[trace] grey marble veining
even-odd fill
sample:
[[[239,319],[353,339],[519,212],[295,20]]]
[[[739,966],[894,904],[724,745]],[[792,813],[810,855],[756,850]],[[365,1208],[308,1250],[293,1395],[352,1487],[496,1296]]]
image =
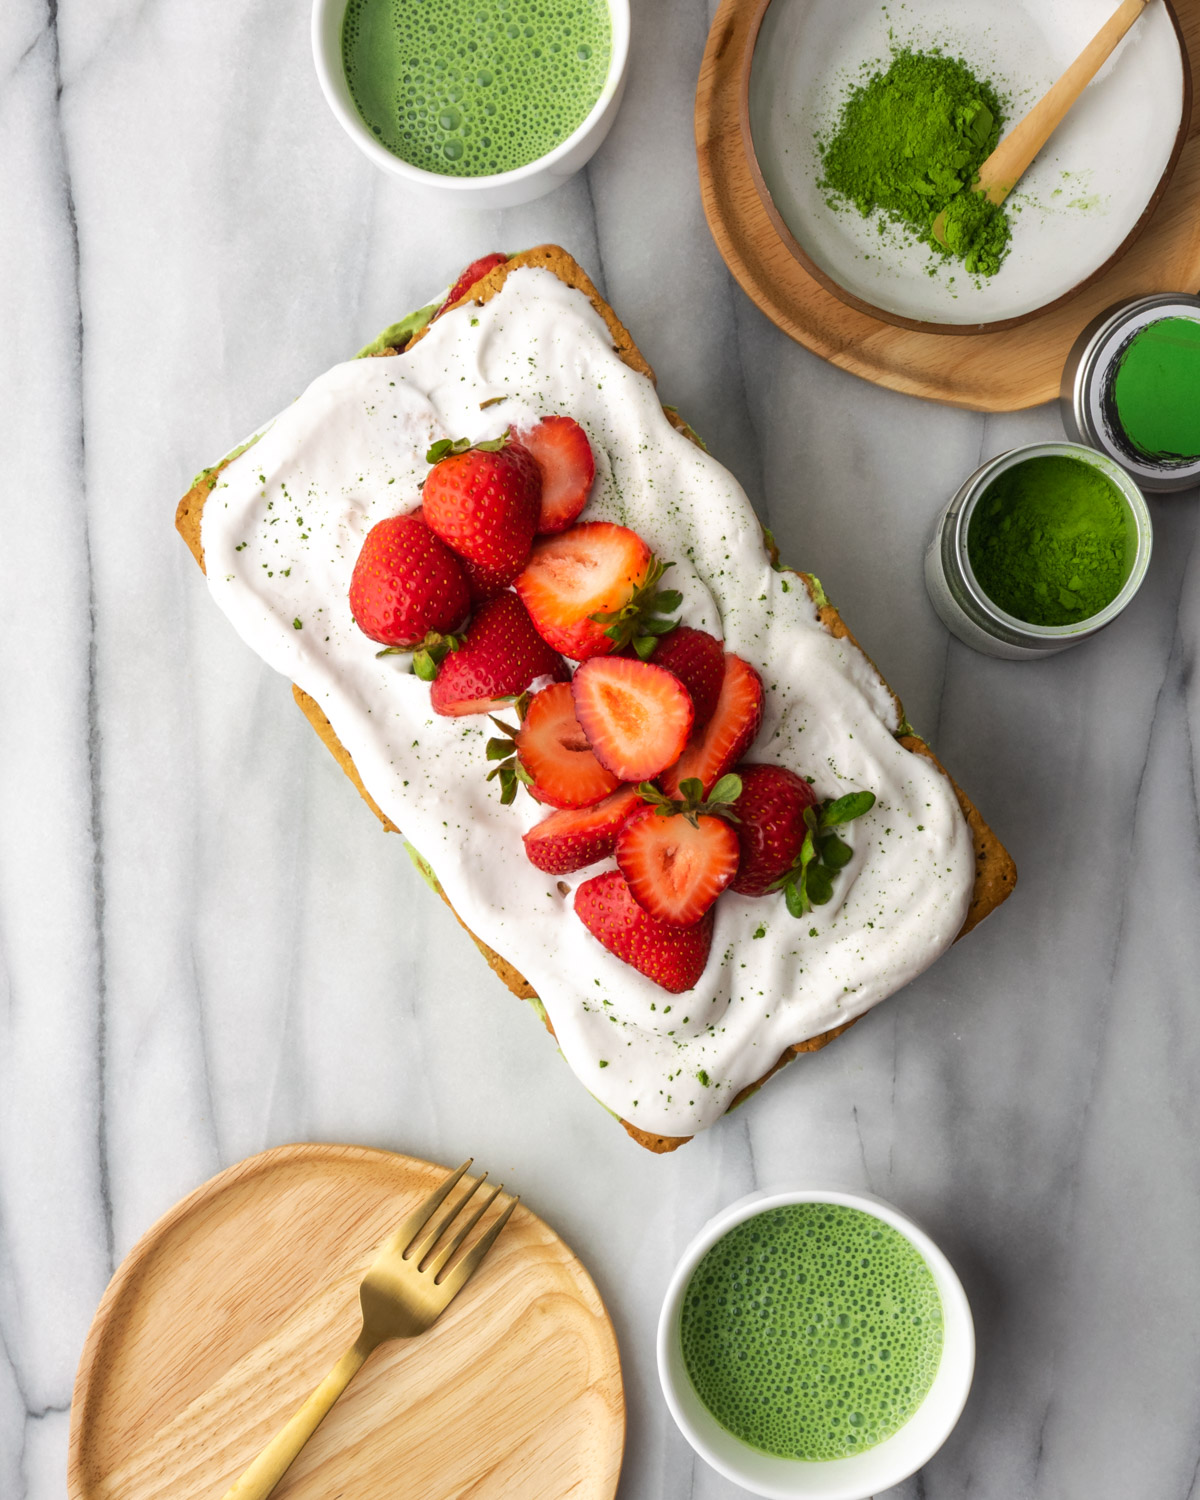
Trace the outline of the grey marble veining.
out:
[[[1200,1075],[1196,645],[1200,629],[1195,493],[1152,501],[1157,542],[1148,583],[1129,614],[1095,643],[1035,665],[990,661],[949,639],[924,599],[919,560],[935,512],[980,457],[1061,431],[1053,409],[987,419],[882,392],[824,364],[774,330],[731,282],[706,232],[696,184],[690,105],[711,8],[698,0],[637,0],[629,91],[613,133],[587,171],[547,200],[500,214],[418,203],[361,159],[325,109],[309,64],[307,6],[282,0],[7,0],[0,12],[0,1437],[0,1497],[43,1500],[63,1494],[71,1379],[88,1321],[115,1263],[158,1215],[207,1176],[250,1152],[291,1139],[359,1140],[447,1161],[478,1152],[583,1254],[614,1314],[627,1377],[629,1444],[621,1500],[723,1500],[739,1492],[692,1457],[661,1403],[652,1359],[656,1308],[674,1258],[710,1212],[753,1187],[821,1177],[869,1187],[921,1218],[960,1268],[978,1320],[979,1374],[964,1419],[941,1454],[888,1500],[1191,1500],[1200,1495],[1200,1162],[1194,1080]],[[634,1146],[577,1085],[532,1015],[495,981],[296,713],[286,684],[254,660],[213,606],[170,521],[188,480],[328,366],[434,291],[477,252],[559,240],[593,272],[658,372],[660,386],[744,482],[788,559],[816,570],[932,742],[1014,852],[1022,875],[1014,900],[919,981],[680,1154],[655,1159]]]

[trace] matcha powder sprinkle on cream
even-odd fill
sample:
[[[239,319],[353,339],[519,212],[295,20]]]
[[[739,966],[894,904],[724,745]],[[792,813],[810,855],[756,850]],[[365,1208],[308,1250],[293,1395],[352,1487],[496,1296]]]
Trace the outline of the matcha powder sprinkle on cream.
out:
[[[1005,209],[970,191],[981,165],[998,143],[1004,118],[1000,98],[989,83],[976,77],[964,61],[940,54],[902,50],[895,52],[886,71],[877,70],[851,92],[842,107],[829,138],[817,140],[823,173],[820,184],[832,208],[852,204],[865,218],[878,210],[886,220],[902,226],[940,255],[957,257],[974,276],[990,276],[998,272],[1008,247],[1011,227]],[[933,239],[933,222],[946,209],[946,247]]]

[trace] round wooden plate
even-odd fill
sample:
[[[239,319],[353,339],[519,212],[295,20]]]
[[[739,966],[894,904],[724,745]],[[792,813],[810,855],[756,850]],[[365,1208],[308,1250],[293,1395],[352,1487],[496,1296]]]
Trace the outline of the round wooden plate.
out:
[[[773,224],[754,181],[750,155],[745,148],[744,87],[761,0],[722,0],[708,37],[697,88],[695,126],[701,194],[710,229],[731,272],[758,307],[791,337],[831,362],[877,384],[909,394],[981,411],[1017,410],[1056,398],[1066,357],[1077,335],[1099,312],[1126,297],[1158,291],[1193,291],[1200,287],[1200,118],[1195,117],[1167,189],[1138,239],[1114,266],[1067,302],[1008,330],[958,334],[953,338],[887,323],[842,302],[804,269]],[[1185,43],[1194,93],[1200,64],[1200,0],[1176,0],[1175,9]]]
[[[118,1269],[101,1302],[84,1347],[73,1399],[68,1489],[71,1500],[218,1500],[356,1336],[359,1324],[357,1286],[379,1247],[401,1218],[447,1174],[443,1167],[380,1150],[304,1143],[267,1151],[221,1173],[176,1206],[146,1234]],[[274,1492],[280,1499],[445,1500],[449,1497],[610,1500],[617,1486],[624,1444],[624,1403],[617,1344],[606,1310],[584,1267],[551,1229],[521,1205],[475,1277],[425,1336],[384,1345],[371,1357]]]

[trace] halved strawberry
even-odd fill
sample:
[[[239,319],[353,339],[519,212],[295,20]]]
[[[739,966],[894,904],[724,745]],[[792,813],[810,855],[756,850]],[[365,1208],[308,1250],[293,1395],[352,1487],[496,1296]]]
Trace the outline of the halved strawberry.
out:
[[[671,993],[681,993],[694,987],[704,972],[711,946],[714,919],[712,910],[690,927],[675,926],[651,915],[637,903],[620,871],[609,871],[585,881],[576,892],[573,909],[594,937],[616,956]]]
[[[445,300],[431,320],[438,318],[454,303],[462,297],[480,280],[496,267],[505,263],[508,257],[501,253],[494,252],[479,258],[472,262],[460,275],[451,288]]]
[[[524,769],[533,780],[532,792],[538,800],[560,809],[591,806],[617,789],[621,780],[600,764],[576,718],[570,683],[556,683],[541,690],[530,700],[524,721],[516,736],[517,755]]]
[[[439,715],[450,716],[489,713],[506,706],[508,700],[522,693],[536,677],[547,675],[561,682],[570,676],[563,658],[540,638],[518,596],[508,591],[479,606],[461,645],[444,659],[431,689],[432,706]]]
[[[671,672],[681,680],[692,699],[694,711],[694,731],[703,728],[711,718],[717,704],[725,671],[725,659],[722,643],[705,631],[686,626],[680,626],[659,640],[649,660]]]
[[[684,816],[659,816],[659,809],[651,807],[631,818],[621,831],[615,848],[618,865],[638,903],[652,915],[677,926],[690,926],[701,919],[733,879],[738,867],[739,846],[735,829],[720,816],[698,815],[694,821]]]
[[[584,507],[594,479],[595,465],[591,445],[583,428],[570,417],[555,415],[543,418],[531,429],[516,431],[515,436],[534,456],[542,476],[541,508],[537,528],[538,534],[558,534],[574,522]]]
[[[535,543],[529,561],[514,584],[543,638],[566,655],[578,661],[620,650],[632,639],[649,640],[674,626],[658,616],[679,606],[680,596],[674,591],[658,591],[656,586],[666,566],[659,563],[643,540],[627,528],[609,522],[587,522]]]
[[[797,862],[806,834],[805,810],[815,805],[817,798],[811,784],[789,769],[778,765],[744,763],[735,768],[742,784],[742,791],[733,807],[738,818],[737,833],[740,849],[740,863],[731,889],[746,896],[762,896]]]
[[[566,874],[613,855],[619,832],[631,815],[644,805],[635,788],[624,787],[589,808],[556,810],[523,836],[528,859],[538,868],[550,874]]]
[[[477,592],[496,591],[510,584],[527,561],[539,513],[541,481],[537,465],[529,451],[507,436],[471,446],[466,439],[436,442],[426,455],[433,466],[424,482],[422,508],[426,524],[455,552],[470,563],[476,573]]]
[[[389,648],[406,649],[420,644],[432,632],[448,632],[462,622],[470,605],[467,584],[458,559],[418,515],[399,515],[377,523],[368,533],[355,564],[349,590],[349,604],[356,623],[367,636]]]
[[[576,714],[598,761],[622,781],[642,781],[653,777],[678,759],[692,730],[693,710],[688,691],[675,675],[660,666],[627,657],[596,656],[580,664],[571,682]]]
[[[694,736],[677,762],[661,775],[660,784],[669,795],[678,797],[682,781],[691,778],[699,779],[706,795],[750,747],[761,726],[764,696],[761,678],[755,669],[733,653],[725,655],[725,671],[717,706],[707,726]]]

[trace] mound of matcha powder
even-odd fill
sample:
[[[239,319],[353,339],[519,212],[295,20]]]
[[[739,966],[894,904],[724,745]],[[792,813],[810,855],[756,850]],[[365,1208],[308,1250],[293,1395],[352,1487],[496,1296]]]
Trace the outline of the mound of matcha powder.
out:
[[[895,51],[886,71],[878,70],[849,94],[829,138],[817,141],[824,171],[820,185],[834,208],[852,203],[865,218],[877,210],[887,219],[906,228],[940,254],[957,256],[971,275],[990,276],[998,270],[1008,248],[1010,229],[1005,209],[970,191],[980,166],[997,145],[1003,123],[1002,105],[991,84],[976,77],[964,61],[933,52]],[[947,210],[945,247],[933,239],[932,225],[941,211]]]
[[[1125,578],[1129,534],[1125,508],[1111,480],[1093,466],[1068,456],[1050,455],[1027,459],[1002,472],[982,495],[968,526],[968,556],[980,588],[1008,614],[1038,626],[1063,626],[1082,622],[1103,610],[1119,594]]]

